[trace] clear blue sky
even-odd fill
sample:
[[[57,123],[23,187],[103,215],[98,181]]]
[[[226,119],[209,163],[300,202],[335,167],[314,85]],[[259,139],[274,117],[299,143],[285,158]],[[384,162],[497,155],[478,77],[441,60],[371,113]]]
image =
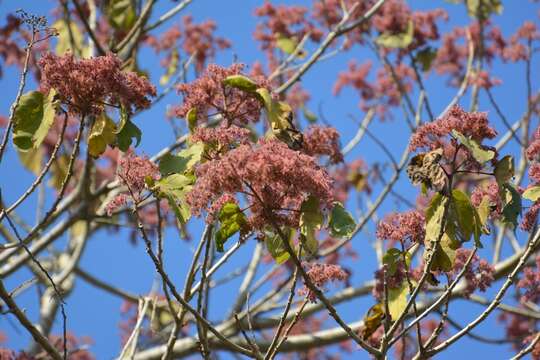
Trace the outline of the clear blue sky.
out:
[[[138,294],[145,294],[150,290],[155,279],[153,267],[141,244],[132,247],[125,232],[116,233],[101,231],[90,240],[80,266],[96,276]],[[68,328],[78,336],[91,336],[95,341],[91,349],[98,359],[111,359],[119,353],[120,300],[78,280],[73,293],[67,300]],[[231,40],[233,47],[219,55],[215,62],[228,66],[235,58],[247,64],[265,60],[252,36],[256,23],[253,11],[263,0],[194,0],[182,14],[191,14],[197,22],[212,18],[217,24],[217,34]],[[337,98],[331,97],[331,90],[338,72],[345,69],[350,58],[361,61],[374,56],[365,50],[354,46],[348,53],[317,65],[303,80],[303,86],[311,91],[312,99],[309,106],[314,112],[321,108],[327,120],[341,131],[343,144],[351,139],[356,129],[349,116],[359,119],[363,115],[357,108],[358,99],[353,91],[346,90]],[[504,113],[513,123],[524,111],[526,102],[524,82],[525,76],[524,66],[494,64],[494,74],[505,82],[493,91]],[[164,117],[166,104],[178,104],[181,98],[172,93],[157,107],[144,113],[134,121],[143,129],[143,139],[138,151],[152,154],[173,141],[174,137]],[[4,161],[0,166],[0,184],[7,203],[17,198],[33,180],[33,176],[16,165],[16,153],[10,148]],[[526,0],[506,0],[504,14],[495,18],[506,36],[512,34],[526,19],[538,22],[538,6]],[[359,284],[372,277],[375,261],[372,247],[373,227],[354,238],[354,247],[361,256],[356,262],[347,264],[355,273],[351,283]],[[176,232],[169,231],[166,238],[166,264],[173,277],[179,284],[183,284],[182,274],[189,265],[191,244],[179,239]],[[509,358],[512,353],[509,345],[495,347],[464,339],[439,356],[438,359],[472,358],[471,352],[495,359]],[[408,133],[399,110],[393,120],[373,125],[373,133],[384,134],[383,140],[396,157],[400,155],[408,140],[401,134]],[[455,93],[455,89],[446,87],[445,80],[432,75],[427,80],[428,93],[435,113],[440,113]],[[0,23],[3,23],[6,14],[20,7],[30,13],[47,15],[51,19],[51,1],[22,0],[14,1],[0,1]],[[464,7],[451,5],[442,0],[417,0],[408,2],[413,8],[444,7],[450,12],[451,20],[443,29],[469,22]],[[4,68],[4,77],[1,81],[0,113],[6,115],[14,98],[19,74],[19,68]],[[215,290],[210,304],[211,318],[218,319],[230,306],[222,306],[236,291],[240,279]],[[15,320],[8,321],[4,315],[0,320],[0,329],[8,335],[7,347],[15,349],[26,348],[30,336],[13,326]],[[386,160],[379,149],[370,139],[366,139],[347,157],[348,161],[361,157],[372,163]],[[348,321],[357,321],[374,301],[368,298],[360,301],[356,300],[338,307]],[[464,323],[478,314],[482,308],[463,302],[454,302],[451,307],[460,323]],[[218,274],[217,278],[246,262],[253,248],[253,241],[249,241]],[[36,304],[38,298],[35,286],[16,299],[24,305],[31,319],[37,319]],[[143,52],[140,59],[144,69],[150,71],[153,82],[157,84],[161,71],[152,52]],[[478,333],[497,338],[504,337],[501,327],[495,327],[494,313],[488,321],[477,329]],[[6,280],[9,289],[30,277],[29,271],[22,270]],[[504,129],[483,97],[479,109],[489,111],[490,117],[501,134]],[[34,218],[35,195],[28,205],[21,206],[21,214],[30,221]],[[407,181],[401,181],[398,190],[414,200],[418,190],[411,187]],[[390,197],[377,215],[381,217],[388,212],[397,209],[394,200]],[[172,1],[159,1],[155,15],[175,5]],[[195,221],[189,228],[196,240],[201,231],[201,221]],[[368,358],[364,352],[355,352],[348,358],[355,359]],[[310,0],[272,2],[311,5]],[[538,61],[533,65],[533,80],[537,78]],[[60,333],[61,323],[56,321],[53,333]],[[469,106],[469,100],[466,96],[462,105]],[[34,88],[36,84],[29,82],[27,90]],[[487,248],[483,255],[491,258]],[[328,322],[329,328],[336,324]]]

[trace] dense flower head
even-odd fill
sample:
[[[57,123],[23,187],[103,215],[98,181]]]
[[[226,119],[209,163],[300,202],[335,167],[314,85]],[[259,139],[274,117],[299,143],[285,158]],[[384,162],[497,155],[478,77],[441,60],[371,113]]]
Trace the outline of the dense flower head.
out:
[[[198,127],[190,137],[191,142],[197,142],[199,141],[210,145],[214,145],[218,148],[229,147],[248,142],[251,134],[250,130],[233,125],[228,128],[222,125],[215,128]]]
[[[323,208],[330,208],[333,200],[331,179],[327,172],[317,164],[314,158],[288,148],[286,144],[276,140],[268,140],[260,139],[257,144],[243,144],[227,152],[221,157],[205,162],[198,166],[196,170],[197,180],[191,192],[189,192],[186,199],[194,214],[200,215],[202,211],[212,208],[212,204],[224,194],[245,194],[248,207],[251,214],[248,220],[251,226],[257,230],[261,230],[272,221],[293,226],[298,226],[298,210],[304,199],[310,195],[317,196]]]
[[[530,232],[534,227],[537,224],[538,216],[540,212],[540,201],[536,201],[527,211],[523,216],[522,221],[520,225],[520,227],[522,230]]]
[[[304,136],[304,150],[308,155],[315,156],[329,156],[332,163],[338,163],[343,161],[343,156],[340,150],[339,137],[339,132],[333,127],[315,126],[309,127]]]
[[[432,150],[443,147],[446,143],[445,138],[454,130],[479,142],[485,139],[492,139],[498,134],[489,124],[486,112],[467,112],[457,105],[455,105],[442,117],[432,122],[424,124],[418,128],[411,138],[409,146],[410,151],[414,151],[420,148],[425,148]]]
[[[536,267],[526,267],[523,272],[523,276],[517,284],[517,287],[525,291],[524,292],[520,299],[523,303],[527,302],[538,303],[540,302],[540,255],[537,255],[535,263]]]
[[[402,213],[393,213],[388,215],[381,221],[377,225],[376,235],[378,239],[389,241],[388,246],[391,247],[396,243],[408,241],[422,243],[425,236],[425,218],[418,210],[412,210]]]
[[[52,88],[56,90],[61,100],[67,104],[71,112],[82,114],[98,114],[103,111],[105,104],[120,104],[130,112],[134,109],[142,109],[150,106],[150,100],[147,96],[156,96],[155,87],[149,83],[147,79],[132,72],[122,72],[122,61],[113,54],[109,54],[89,59],[77,59],[70,52],[60,57],[46,52],[38,62],[42,72],[41,86],[43,90],[47,91]]]
[[[484,259],[480,259],[478,255],[474,254],[473,258],[464,273],[464,278],[466,281],[466,287],[464,291],[464,296],[468,297],[477,289],[484,292],[489,288],[494,280],[493,274],[496,269]],[[464,267],[471,253],[470,249],[461,248],[456,251],[456,254],[452,272],[457,275]]]
[[[244,68],[244,64],[234,64],[226,68],[211,63],[198,79],[191,83],[187,84],[180,84],[178,87],[179,92],[183,95],[183,103],[175,112],[178,117],[185,117],[191,109],[195,109],[197,113],[197,118],[199,122],[203,123],[207,122],[207,118],[210,111],[216,111],[223,115],[224,119],[229,123],[244,125],[250,122],[255,122],[259,120],[262,108],[261,102],[253,96],[245,92],[238,89],[223,86],[222,81],[229,76],[240,74]],[[258,83],[259,87],[267,87],[267,81],[261,77],[252,79]]]
[[[138,156],[131,152],[129,152],[119,161],[118,176],[123,184],[127,186],[132,193],[136,194],[140,193],[145,189],[146,181],[149,178],[156,180],[159,178],[159,170],[157,166],[145,156]]]
[[[517,351],[521,350],[529,344],[534,338],[537,320],[523,315],[506,312],[502,312],[498,317],[499,321],[505,324],[505,330],[506,338],[512,343],[512,347]],[[538,345],[533,349],[533,353],[532,359],[537,360],[540,358],[540,347]]]
[[[307,270],[306,272],[308,276],[311,281],[316,287],[320,289],[324,287],[328,283],[334,281],[345,281],[348,277],[348,273],[343,270],[339,265],[332,264],[318,263],[305,263],[304,266]],[[300,295],[305,295],[308,300],[312,302],[315,302],[317,298],[315,294],[305,286],[299,290]]]
[[[532,161],[535,160],[540,160],[540,127],[538,127],[535,131],[533,135],[532,139],[526,151],[527,158]]]

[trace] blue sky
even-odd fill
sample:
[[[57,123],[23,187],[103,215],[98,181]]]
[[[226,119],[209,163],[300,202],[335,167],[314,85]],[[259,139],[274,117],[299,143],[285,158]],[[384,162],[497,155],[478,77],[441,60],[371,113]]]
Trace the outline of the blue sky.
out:
[[[148,293],[156,279],[153,267],[141,244],[132,247],[125,231],[117,232],[100,231],[90,240],[80,266],[97,277],[122,287],[136,294]],[[111,359],[119,353],[120,300],[77,279],[74,291],[67,300],[68,328],[77,335],[93,337],[94,343],[91,349],[98,359]],[[217,34],[232,40],[232,48],[219,54],[216,60],[218,64],[228,65],[237,58],[241,63],[252,64],[255,60],[264,61],[264,57],[252,35],[257,21],[253,14],[253,9],[263,3],[258,0],[194,0],[181,15],[191,14],[196,22],[212,18],[217,24]],[[343,144],[351,139],[356,130],[356,123],[363,115],[357,105],[359,100],[353,90],[345,90],[337,97],[333,97],[331,92],[337,73],[345,69],[351,58],[361,62],[374,56],[367,50],[355,46],[348,52],[317,65],[302,80],[303,86],[311,92],[310,110],[317,112],[321,110],[327,120],[340,130]],[[504,85],[492,90],[502,110],[512,122],[518,119],[525,110],[525,70],[523,65],[506,65],[495,63],[493,74],[504,81]],[[136,118],[135,122],[143,131],[143,140],[137,151],[152,154],[175,139],[164,115],[167,104],[179,104],[180,97],[171,93],[158,106]],[[0,168],[0,185],[8,203],[17,198],[33,180],[32,175],[17,165],[16,153],[10,148]],[[358,261],[345,264],[356,272],[351,283],[358,284],[371,278],[375,263],[375,255],[371,245],[374,237],[372,225],[356,237],[352,243],[360,255]],[[513,34],[525,19],[538,22],[538,6],[526,0],[506,0],[504,14],[494,17],[506,36]],[[173,278],[180,284],[191,259],[189,255],[194,244],[180,240],[174,230],[166,234],[166,264]],[[374,123],[371,131],[382,136],[385,143],[396,157],[400,155],[408,140],[406,128],[400,111],[396,111],[393,120]],[[440,359],[471,358],[470,351],[497,359],[507,358],[512,354],[509,344],[497,347],[474,342],[466,338],[436,358]],[[426,81],[430,101],[435,113],[440,113],[457,90],[446,86],[445,79],[430,74]],[[30,0],[0,1],[0,24],[7,13],[19,8],[35,14],[43,14],[51,18],[51,0]],[[469,19],[463,6],[453,6],[442,0],[415,0],[408,3],[415,9],[442,7],[448,10],[451,20],[443,29],[468,23]],[[217,319],[228,310],[231,295],[235,295],[241,279],[237,279],[225,286],[217,288],[210,303],[210,318]],[[4,76],[1,80],[0,113],[6,115],[14,98],[19,74],[18,67],[4,68]],[[15,320],[4,317],[0,317],[0,329],[8,335],[7,347],[18,349],[26,348],[30,336],[14,327]],[[366,138],[346,157],[347,162],[360,157],[370,162],[385,161],[384,155],[373,141]],[[341,305],[339,310],[348,321],[357,321],[374,301],[369,297]],[[236,269],[250,258],[255,242],[249,241],[218,274],[216,279]],[[451,310],[459,322],[463,323],[479,314],[481,307],[460,301],[452,303]],[[37,319],[37,292],[35,286],[18,297],[31,319]],[[140,61],[144,69],[150,71],[152,81],[157,84],[162,71],[151,51],[141,53]],[[496,327],[495,312],[485,323],[477,328],[478,333],[497,338],[505,337],[501,327]],[[29,271],[22,270],[5,280],[10,289],[31,277]],[[489,112],[490,118],[501,134],[505,131],[485,98],[481,97],[480,110]],[[34,217],[36,196],[32,196],[29,203],[20,207],[20,214],[31,222]],[[401,181],[397,189],[414,201],[418,190],[406,181]],[[396,207],[395,199],[389,198],[377,214],[381,218],[386,212],[405,209]],[[159,1],[154,17],[176,4],[169,1]],[[201,231],[201,222],[197,220],[189,226],[193,237],[197,239]],[[311,5],[310,0],[272,2]],[[364,352],[355,352],[348,358],[355,359],[367,358]],[[537,78],[538,61],[534,61],[533,80]],[[61,323],[57,320],[53,333],[60,333]],[[491,258],[488,245],[481,255]],[[461,104],[468,108],[469,98],[465,97]],[[35,89],[35,83],[29,82],[27,90]],[[328,326],[336,326],[331,321]]]

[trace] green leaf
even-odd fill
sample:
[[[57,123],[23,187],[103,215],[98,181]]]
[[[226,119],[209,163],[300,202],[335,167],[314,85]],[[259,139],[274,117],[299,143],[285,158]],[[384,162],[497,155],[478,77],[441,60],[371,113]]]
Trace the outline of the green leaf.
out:
[[[477,210],[479,220],[482,227],[482,231],[486,234],[490,233],[489,229],[488,220],[489,215],[491,211],[491,204],[490,200],[488,196],[484,196]]]
[[[195,165],[201,161],[204,150],[204,144],[201,142],[197,142],[175,155],[170,154],[166,154],[161,160],[159,164],[159,170],[162,175],[167,175],[173,173],[183,174],[191,171]]]
[[[331,212],[330,217],[328,228],[331,236],[341,238],[350,237],[353,233],[356,228],[356,224],[351,214],[345,209],[341,203],[335,202],[333,208]]]
[[[126,152],[132,144],[132,139],[135,138],[136,140],[135,148],[139,145],[141,140],[142,134],[141,130],[133,123],[131,121],[129,115],[126,110],[122,106],[120,113],[120,121],[118,126],[116,130],[117,138],[117,143],[118,147],[122,152]]]
[[[178,71],[179,65],[179,53],[177,48],[173,48],[170,56],[170,60],[165,74],[161,76],[159,82],[161,86],[168,84],[172,76]]]
[[[408,291],[408,285],[406,281],[403,281],[399,288],[388,288],[388,309],[390,313],[391,319],[394,321],[398,319],[398,318],[405,309],[406,308]]]
[[[387,250],[382,259],[383,265],[384,263],[387,267],[387,272],[388,276],[390,276],[394,275],[397,269],[398,264],[402,261],[403,257],[401,251],[395,248],[392,248]]]
[[[255,93],[259,86],[254,81],[247,77],[242,75],[231,75],[222,80],[222,84],[228,86],[250,93]]]
[[[470,17],[479,19],[480,20],[487,20],[492,13],[501,14],[503,10],[503,6],[500,0],[465,0],[466,2],[468,13]]]
[[[116,29],[125,31],[130,29],[134,24],[137,18],[133,1],[131,0],[109,0],[107,4],[106,10],[106,14],[108,19],[112,26]]]
[[[244,214],[240,209],[237,204],[228,202],[224,204],[219,214],[220,227],[216,234],[216,241],[217,251],[221,252],[225,251],[223,246],[226,241],[235,234],[240,231],[247,226],[247,221]]]
[[[190,209],[185,200],[185,196],[192,188],[194,181],[194,177],[177,174],[172,174],[155,181],[152,190],[157,197],[167,199],[169,204],[173,210],[178,220],[181,224],[185,224],[191,216]]]
[[[38,91],[32,91],[25,94],[20,97],[19,103],[14,113],[13,142],[19,151],[27,151],[31,149],[39,147],[47,134],[54,121],[58,104],[55,99],[56,91],[51,89],[47,97]]]
[[[426,233],[425,240],[426,244],[432,242],[436,242],[438,239],[442,231],[443,218],[445,211],[445,207],[448,201],[447,197],[440,194],[441,193],[436,193],[433,197],[430,204],[426,210]]]
[[[189,131],[192,133],[193,133],[197,125],[197,108],[191,108],[188,112],[186,116],[186,120],[188,124]]]
[[[293,54],[298,46],[298,42],[294,39],[281,36],[276,40],[276,45],[280,50],[289,55]],[[300,49],[299,50],[297,56],[297,57],[302,58],[306,56],[306,52],[304,50]]]
[[[429,46],[417,52],[415,58],[415,62],[419,64],[420,64],[421,68],[423,72],[428,72],[430,69],[434,59],[436,58],[437,52],[437,51]]]
[[[320,229],[323,223],[323,217],[319,207],[319,199],[311,195],[302,203],[300,210],[300,222],[299,220],[301,234],[304,236],[304,245],[309,254],[314,255],[318,249],[318,243],[315,235],[316,231]]]
[[[311,111],[304,106],[305,107],[302,107],[303,114],[307,121],[311,123],[313,123],[317,122],[318,118],[316,114]]]
[[[476,209],[471,202],[467,194],[458,189],[454,189],[452,192],[453,203],[458,225],[465,242],[469,241],[472,235],[474,235],[475,242],[477,247],[481,248],[483,247],[480,241],[480,237],[483,229],[483,223]]]
[[[104,112],[95,119],[95,120],[89,135],[88,140],[88,151],[90,155],[97,158],[105,152],[107,145],[112,145],[116,140],[116,133],[115,135],[116,128],[115,124]]]
[[[285,262],[290,258],[290,254],[286,251],[285,247],[281,238],[278,234],[270,233],[266,233],[265,239],[265,243],[268,250],[272,257],[276,262],[277,264],[281,264]],[[289,229],[286,231],[282,231],[286,234],[288,234],[289,240],[289,244],[291,239],[294,235],[294,231]]]
[[[462,145],[463,145],[468,149],[476,161],[482,164],[493,159],[496,153],[492,150],[486,150],[481,147],[476,141],[465,136],[456,130],[452,130],[453,136],[457,138]]]
[[[535,202],[540,198],[540,186],[536,185],[538,186],[533,186],[524,191],[522,195],[523,198]]]
[[[502,211],[502,222],[509,224],[514,230],[517,226],[518,222],[517,220],[521,213],[522,204],[521,197],[519,193],[512,184],[506,183],[508,184],[503,184],[502,193],[502,198],[504,201],[504,205]]]
[[[376,38],[375,42],[379,45],[388,48],[407,48],[412,42],[414,38],[414,24],[411,18],[407,24],[407,28],[405,32],[397,34],[387,33],[383,33]]]
[[[505,183],[509,182],[513,177],[515,172],[514,159],[512,156],[508,155],[497,161],[497,163],[494,170],[494,174],[497,182],[500,186]]]

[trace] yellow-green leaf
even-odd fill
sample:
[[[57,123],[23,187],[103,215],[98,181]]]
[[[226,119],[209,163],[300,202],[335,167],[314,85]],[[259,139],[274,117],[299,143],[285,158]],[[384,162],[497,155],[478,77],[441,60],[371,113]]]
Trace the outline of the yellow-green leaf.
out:
[[[51,88],[47,97],[38,91],[31,91],[21,96],[19,103],[15,111],[14,116],[13,141],[18,150],[23,151],[27,151],[31,149],[39,147],[47,134],[54,121],[58,104],[55,98],[56,92]]]
[[[91,56],[89,52],[90,48],[84,45],[84,38],[79,28],[76,23],[72,21],[68,23],[62,19],[55,21],[52,27],[56,29],[58,34],[57,38],[57,42],[55,50],[56,54],[60,56],[68,52],[78,55],[84,58]]]
[[[414,24],[411,18],[407,23],[407,27],[405,32],[397,34],[389,33],[383,33],[377,37],[376,42],[379,45],[388,48],[405,48],[409,46],[412,42],[414,38]]]
[[[315,235],[316,231],[320,229],[323,223],[323,216],[319,208],[319,199],[311,195],[302,203],[300,210],[301,211],[299,224],[301,233],[304,238],[304,245],[307,251],[312,255],[316,253],[318,249],[318,242]]]
[[[503,10],[503,6],[500,0],[465,0],[466,2],[468,13],[470,17],[476,18],[480,20],[487,20],[492,13],[501,14]]]
[[[518,223],[517,220],[521,213],[522,204],[520,195],[513,185],[506,183],[508,184],[503,184],[502,191],[501,191],[504,204],[502,211],[502,221],[510,225],[515,229]]]
[[[112,26],[117,29],[126,31],[130,29],[134,24],[137,18],[133,0],[109,0],[106,7],[106,14]]]
[[[240,231],[247,226],[247,222],[246,218],[244,214],[240,209],[237,204],[228,202],[224,204],[219,214],[220,227],[216,234],[216,247],[217,251],[221,252],[225,251],[223,246],[226,241],[235,234]]]
[[[41,172],[44,156],[44,149],[41,147],[24,152],[20,151],[17,151],[19,158],[21,162],[25,167],[36,175],[37,175]]]
[[[513,177],[515,172],[514,159],[511,155],[507,155],[497,162],[494,170],[494,174],[497,182],[500,186],[505,183],[509,182]]]
[[[268,250],[272,257],[276,262],[278,264],[282,264],[290,258],[290,254],[286,250],[283,241],[279,235],[269,232],[271,233],[266,233],[265,239],[265,243]],[[291,239],[294,235],[294,231],[290,229],[287,230],[282,232],[287,235],[291,244]]]
[[[89,135],[88,142],[88,150],[91,156],[98,157],[104,153],[106,149],[107,145],[112,145],[116,140],[116,125],[104,112],[95,119],[95,120]]]
[[[443,222],[444,218],[445,208],[448,201],[447,197],[440,194],[441,193],[436,193],[433,197],[429,206],[426,210],[426,230],[425,243],[436,242],[441,235]]]
[[[540,186],[532,186],[523,192],[522,197],[528,200],[535,202],[540,198]]]
[[[360,332],[363,340],[367,341],[372,334],[380,327],[385,316],[383,304],[379,303],[371,307],[368,311],[363,318],[363,326]]]
[[[340,238],[349,237],[352,235],[356,227],[355,221],[351,214],[345,209],[341,203],[335,202],[332,210],[330,216],[328,228],[331,236]]]
[[[276,41],[276,45],[280,50],[289,55],[294,53],[298,45],[298,43],[295,39],[282,36],[280,36]],[[300,49],[299,50],[297,54],[297,57],[301,58],[305,57],[306,54],[304,50]]]
[[[427,72],[430,70],[432,64],[434,59],[436,58],[437,52],[437,51],[429,46],[417,52],[415,57],[415,61],[419,64],[420,64],[422,71]]]
[[[453,136],[457,138],[463,146],[465,146],[470,152],[476,161],[482,164],[493,159],[496,153],[492,150],[486,150],[481,147],[482,146],[472,139],[467,137],[456,130],[452,130]]]
[[[391,319],[394,321],[398,319],[398,318],[405,309],[406,308],[408,291],[408,285],[406,281],[403,281],[401,285],[397,288],[388,288],[388,309],[390,313]]]
[[[250,93],[255,93],[258,88],[258,86],[254,81],[247,77],[243,75],[230,75],[222,81],[222,84],[228,86]]]

